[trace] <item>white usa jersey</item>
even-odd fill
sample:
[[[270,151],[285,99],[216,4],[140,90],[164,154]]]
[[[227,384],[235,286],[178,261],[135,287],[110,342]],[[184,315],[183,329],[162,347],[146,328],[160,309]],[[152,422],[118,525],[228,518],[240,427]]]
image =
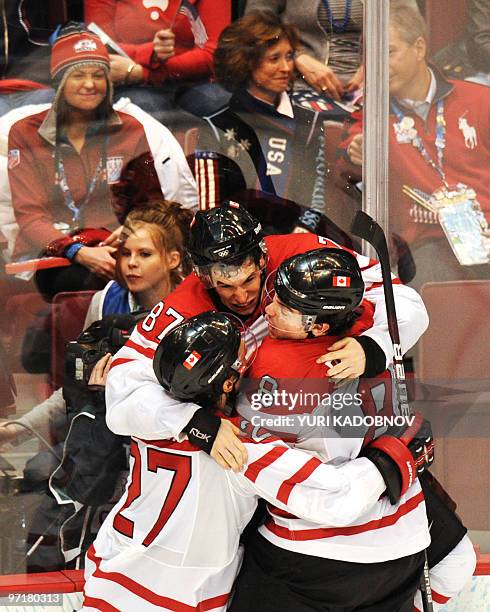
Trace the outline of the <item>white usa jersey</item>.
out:
[[[84,610],[118,610],[123,612],[190,611],[225,610],[233,583],[240,568],[242,556],[238,538],[254,512],[259,496],[286,512],[290,511],[319,526],[324,523],[342,526],[353,522],[378,500],[384,489],[383,479],[372,463],[363,457],[340,467],[327,465],[305,452],[290,448],[280,440],[270,439],[265,443],[254,443],[245,439],[249,459],[244,471],[238,474],[221,469],[210,457],[187,442],[133,440],[131,448],[131,469],[125,493],[104,522],[93,545],[87,554]]]

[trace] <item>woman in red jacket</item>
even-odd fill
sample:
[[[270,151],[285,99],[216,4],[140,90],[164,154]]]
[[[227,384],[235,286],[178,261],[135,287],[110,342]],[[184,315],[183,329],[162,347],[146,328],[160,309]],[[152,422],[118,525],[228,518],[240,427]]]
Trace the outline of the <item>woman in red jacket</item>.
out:
[[[99,287],[115,275],[114,246],[88,245],[86,241],[77,239],[74,234],[86,228],[103,228],[114,230],[123,222],[130,209],[149,199],[161,198],[162,194],[143,126],[131,116],[114,110],[112,106],[112,88],[109,78],[109,56],[99,38],[88,33],[75,24],[71,24],[62,30],[52,49],[51,74],[57,92],[51,108],[25,117],[12,126],[9,135],[8,171],[14,210],[19,229],[14,252],[14,259],[26,259],[44,254],[68,257],[75,264],[70,267],[44,271],[49,278],[43,285],[47,292]]]
[[[231,0],[84,0],[84,14],[86,23],[94,22],[119,45],[130,56],[111,55],[111,80],[118,87],[117,94],[130,96],[131,100],[149,112],[174,109],[176,96],[180,106],[194,114],[203,116],[210,114],[227,102],[229,97],[221,87],[208,82],[213,70],[213,54],[216,47],[219,34],[231,21]],[[140,85],[148,85],[153,88],[141,89]],[[193,86],[183,88],[184,84]]]

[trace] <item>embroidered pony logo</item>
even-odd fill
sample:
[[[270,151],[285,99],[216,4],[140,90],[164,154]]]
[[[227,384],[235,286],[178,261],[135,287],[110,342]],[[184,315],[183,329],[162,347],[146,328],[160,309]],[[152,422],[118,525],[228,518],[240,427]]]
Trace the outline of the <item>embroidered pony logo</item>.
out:
[[[458,128],[462,131],[465,141],[465,145],[467,148],[474,149],[477,145],[477,136],[475,127],[469,125],[467,119],[463,116],[458,119]]]

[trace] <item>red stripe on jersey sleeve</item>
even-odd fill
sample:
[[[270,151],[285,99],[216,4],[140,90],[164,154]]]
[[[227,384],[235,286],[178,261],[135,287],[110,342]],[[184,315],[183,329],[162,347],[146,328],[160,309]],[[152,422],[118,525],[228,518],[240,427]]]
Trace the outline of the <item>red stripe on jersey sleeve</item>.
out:
[[[162,608],[176,612],[206,612],[221,607],[225,606],[229,598],[229,593],[216,596],[201,601],[195,606],[187,604],[183,602],[160,595],[141,585],[127,576],[118,572],[107,572],[99,568],[102,559],[96,556],[94,547],[91,545],[87,552],[87,557],[96,565],[96,569],[92,575],[93,577],[114,582],[125,588],[135,595],[156,606]]]
[[[287,504],[290,495],[295,485],[300,483],[307,479],[320,464],[321,466],[321,461],[314,457],[306,463],[292,476],[281,484],[276,497],[281,503]]]
[[[110,369],[114,368],[115,366],[130,362],[135,361],[134,359],[126,358],[118,358],[111,362]]]
[[[153,359],[155,352],[155,350],[151,348],[147,348],[143,347],[131,340],[128,340],[125,345],[128,348],[134,349],[135,350],[139,353],[151,359]]]
[[[267,529],[279,537],[289,540],[305,541],[328,538],[338,536],[348,536],[386,527],[395,524],[400,518],[416,508],[424,499],[423,493],[419,492],[418,494],[408,500],[398,508],[396,512],[391,515],[359,525],[335,528],[320,528],[301,530],[290,530],[274,523],[272,518],[268,519],[265,525]]]
[[[244,474],[244,476],[253,482],[255,482],[260,472],[269,466],[273,463],[286,452],[288,451],[288,447],[275,447],[256,461],[250,464]]]
[[[443,596],[432,589],[431,588],[432,596],[432,597],[435,602],[439,604],[446,604],[450,599],[450,597]]]
[[[298,517],[286,511],[271,505],[272,504],[267,504],[267,509],[269,513],[280,517],[292,519],[297,519]]]
[[[91,607],[102,612],[119,612],[119,610],[113,606],[101,599],[92,597],[84,596],[84,607]]]

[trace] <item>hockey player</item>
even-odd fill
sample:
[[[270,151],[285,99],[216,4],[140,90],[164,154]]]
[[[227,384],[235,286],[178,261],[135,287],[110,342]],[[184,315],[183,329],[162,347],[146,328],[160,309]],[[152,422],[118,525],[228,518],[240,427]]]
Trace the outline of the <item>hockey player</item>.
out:
[[[245,458],[244,447],[236,436],[237,431],[231,423],[201,409],[194,403],[177,401],[169,396],[156,380],[151,364],[158,342],[177,325],[189,317],[208,310],[231,312],[250,323],[259,339],[263,337],[266,327],[261,317],[259,303],[265,276],[285,259],[295,254],[319,247],[339,247],[325,237],[309,234],[263,236],[259,223],[239,206],[232,203],[203,212],[197,212],[191,231],[190,253],[196,270],[164,301],[157,303],[144,322],[135,330],[127,344],[118,354],[113,362],[106,390],[108,426],[116,433],[154,439],[181,439],[186,431],[191,441],[207,452],[223,466],[239,469]],[[366,287],[366,298],[375,306],[373,326],[355,338],[342,339],[331,347],[340,363],[330,370],[330,374],[341,379],[382,372],[391,361],[393,353],[387,326],[379,263],[361,255],[355,255],[359,262]],[[428,318],[424,305],[416,292],[394,280],[397,307],[403,352],[413,346],[428,325]],[[326,362],[329,358],[328,354],[320,358]]]
[[[84,610],[111,610],[147,612],[155,610],[225,610],[242,558],[238,537],[254,512],[258,497],[263,497],[284,512],[291,512],[311,522],[334,524],[340,528],[354,521],[372,505],[379,505],[378,499],[387,489],[390,496],[398,496],[398,471],[406,472],[405,461],[415,474],[417,458],[411,455],[420,444],[390,440],[373,454],[373,461],[361,457],[341,467],[325,464],[303,451],[292,449],[279,439],[271,437],[261,443],[245,437],[249,460],[241,473],[223,470],[205,453],[187,441],[179,442],[133,437],[131,445],[131,465],[126,492],[108,516],[87,556]],[[212,312],[198,315],[176,327],[162,340],[154,359],[155,375],[169,394],[183,401],[195,398],[206,411],[215,406],[225,408],[247,363],[241,335],[236,325],[227,314]],[[385,451],[393,455],[393,462],[386,456]]]
[[[244,564],[231,610],[238,611],[254,609],[258,611],[349,610],[395,611],[413,609],[413,596],[419,581],[420,565],[401,585],[391,572],[408,564],[412,553],[422,550],[427,525],[424,493],[431,526],[432,542],[428,550],[435,607],[447,600],[462,588],[474,570],[475,556],[465,528],[429,486],[424,486],[423,494],[418,480],[394,506],[381,502],[345,528],[326,524],[321,527],[270,506],[267,520],[248,542]],[[329,426],[335,419],[363,415],[393,415],[390,378],[386,376],[352,382],[350,387],[330,388],[330,396],[319,407],[305,405],[313,390],[324,389],[322,366],[316,360],[339,337],[354,337],[373,324],[373,308],[363,297],[364,283],[355,257],[343,250],[327,248],[296,255],[282,263],[276,271],[269,304],[265,308],[269,331],[249,372],[252,386],[240,395],[238,411],[256,425],[255,432],[265,440],[272,433],[259,428],[261,423],[286,423],[279,435],[295,440],[297,448],[309,448],[324,460],[337,464],[374,451],[367,441],[381,432],[368,429],[361,433],[350,425]],[[273,414],[288,414],[288,420],[273,421],[269,401],[263,401],[263,406],[251,405],[250,398],[257,402],[257,392],[280,399],[286,393],[290,403],[281,412],[277,402]],[[311,414],[308,427],[299,427],[305,414]],[[351,403],[357,392],[362,402]],[[251,595],[258,592],[262,593],[259,602]],[[322,426],[315,428],[313,424],[321,419]],[[335,580],[325,580],[326,575],[335,576]]]

